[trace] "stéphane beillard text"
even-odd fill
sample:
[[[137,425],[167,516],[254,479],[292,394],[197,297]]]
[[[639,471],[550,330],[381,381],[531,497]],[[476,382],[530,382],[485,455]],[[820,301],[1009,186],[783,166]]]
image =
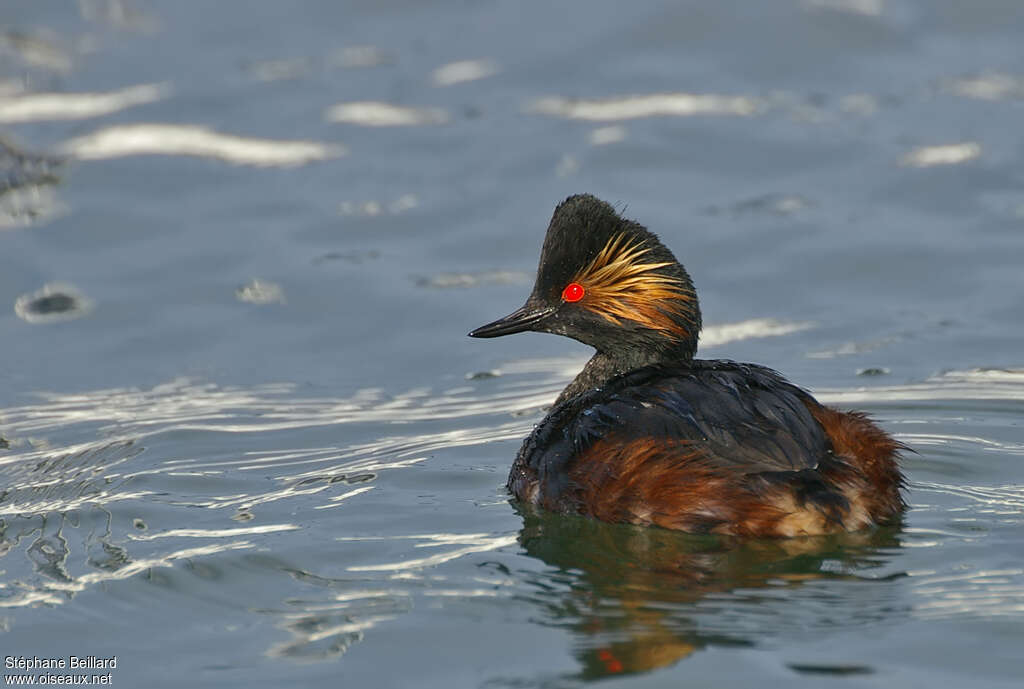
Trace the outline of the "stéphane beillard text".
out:
[[[117,667],[117,657],[103,658],[96,656],[72,656],[66,657],[10,656],[5,656],[4,665],[5,669],[33,670],[38,669],[104,669]]]

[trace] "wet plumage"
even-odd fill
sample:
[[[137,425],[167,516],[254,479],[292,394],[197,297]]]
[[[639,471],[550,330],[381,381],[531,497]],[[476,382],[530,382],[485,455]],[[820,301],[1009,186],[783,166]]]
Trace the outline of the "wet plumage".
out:
[[[524,443],[512,467],[507,486],[515,497],[558,512],[586,514],[607,521],[654,525],[686,531],[758,536],[790,536],[859,529],[893,520],[902,509],[901,476],[895,460],[900,446],[863,415],[829,409],[773,371],[756,365],[694,359],[701,319],[697,298],[688,274],[658,238],[641,226],[618,216],[612,207],[590,195],[572,196],[557,207],[543,245],[536,286],[523,308],[470,334],[489,338],[526,330],[563,334],[595,347],[596,353]]]

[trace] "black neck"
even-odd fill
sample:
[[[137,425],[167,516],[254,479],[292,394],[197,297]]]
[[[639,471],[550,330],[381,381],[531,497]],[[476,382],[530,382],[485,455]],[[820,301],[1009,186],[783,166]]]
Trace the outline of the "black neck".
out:
[[[667,361],[662,353],[641,350],[636,348],[610,355],[600,351],[596,352],[582,370],[557,398],[555,406],[580,394],[603,386],[613,377],[645,366],[671,363],[677,365],[687,363],[682,359],[674,359]]]

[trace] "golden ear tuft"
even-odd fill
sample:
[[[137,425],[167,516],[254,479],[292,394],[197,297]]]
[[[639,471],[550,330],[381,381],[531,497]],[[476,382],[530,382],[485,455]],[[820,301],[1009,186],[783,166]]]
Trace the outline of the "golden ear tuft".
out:
[[[586,288],[586,296],[580,304],[618,326],[622,319],[629,319],[645,327],[670,336],[686,338],[690,333],[672,316],[681,317],[686,321],[692,321],[691,308],[694,297],[693,289],[679,278],[659,272],[659,269],[672,265],[672,262],[649,262],[644,260],[651,250],[638,239],[632,239],[624,232],[612,237],[601,251],[573,280]]]

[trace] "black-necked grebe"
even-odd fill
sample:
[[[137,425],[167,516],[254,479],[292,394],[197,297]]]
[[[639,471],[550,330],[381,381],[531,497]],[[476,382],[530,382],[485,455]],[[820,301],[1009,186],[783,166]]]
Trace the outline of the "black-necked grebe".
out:
[[[495,337],[529,330],[564,335],[594,347],[597,352],[564,391],[518,452],[507,483],[514,497],[554,511],[583,514],[607,521],[659,526],[683,531],[752,536],[797,536],[856,530],[894,520],[904,507],[898,453],[902,446],[859,412],[842,412],[823,405],[770,369],[731,361],[694,359],[702,319],[693,285],[685,269],[655,235],[637,223],[621,218],[610,205],[590,195],[575,195],[556,207],[544,241],[535,286],[524,306],[508,316],[470,332],[472,337]]]

